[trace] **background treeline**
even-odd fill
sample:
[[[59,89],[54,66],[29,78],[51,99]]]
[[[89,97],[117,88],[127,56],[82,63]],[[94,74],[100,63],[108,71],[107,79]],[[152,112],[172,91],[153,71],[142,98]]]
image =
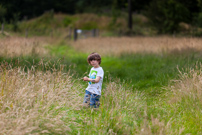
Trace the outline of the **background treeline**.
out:
[[[41,15],[45,12],[50,10],[56,13],[60,13],[58,12],[69,14],[84,13],[88,12],[92,13],[110,15],[116,19],[123,12],[127,13],[128,4],[128,0],[67,0],[58,0],[60,1],[52,0],[47,1],[43,0],[38,1],[32,0],[0,0],[0,23],[4,22],[11,23],[15,24],[17,21],[22,20],[30,19]],[[191,25],[191,26],[200,30],[200,27],[202,27],[202,0],[143,0],[131,0],[132,6],[132,12],[135,14],[142,14],[147,17],[151,25],[156,28],[159,34],[164,33],[176,33],[180,31],[180,23],[185,23]]]
[[[19,1],[13,0],[8,0],[10,1],[5,0],[1,0],[0,2],[1,20],[3,16],[8,21],[14,18],[15,18],[16,13],[18,15],[19,19],[23,19],[25,17],[30,18],[38,16],[42,14],[46,11],[53,10],[56,12],[61,12],[71,14],[87,12],[93,12],[102,13],[111,12],[111,10],[116,9],[117,11],[120,10],[127,10],[127,6],[128,4],[126,0],[95,0],[97,1],[91,0],[58,0],[60,1],[52,0],[47,0],[49,1],[43,0],[39,1],[31,0],[17,0]],[[134,13],[135,12],[139,12],[144,9],[145,5],[146,5],[152,1],[153,0],[147,0],[143,1],[139,0],[132,0],[132,5]]]

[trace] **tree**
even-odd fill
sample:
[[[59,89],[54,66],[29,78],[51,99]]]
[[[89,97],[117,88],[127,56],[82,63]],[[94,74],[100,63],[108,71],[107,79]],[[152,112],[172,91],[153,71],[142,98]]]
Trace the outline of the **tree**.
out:
[[[19,19],[23,19],[26,16],[28,19],[31,18],[42,15],[44,12],[48,11],[53,10],[56,12],[61,12],[71,14],[75,13],[75,3],[79,1],[77,0],[58,0],[60,1],[52,0],[48,0],[50,1],[44,0],[37,1],[35,0],[1,0],[0,3],[1,5],[5,5],[4,6],[7,10],[6,14],[4,15],[6,20],[9,21],[15,20],[13,19],[15,18],[14,13],[20,14],[19,15]]]
[[[194,25],[195,25],[202,28],[202,0],[197,0],[197,5],[199,9],[199,11],[195,18],[194,19]]]
[[[156,27],[158,29],[158,33],[173,33],[178,31],[179,29],[179,23],[182,22],[187,22],[190,17],[190,13],[188,9],[181,3],[176,0],[153,0],[147,8],[147,10],[145,13],[145,14],[150,20],[152,25]]]
[[[0,22],[3,22],[4,20],[5,15],[6,13],[6,8],[4,8],[0,3]]]

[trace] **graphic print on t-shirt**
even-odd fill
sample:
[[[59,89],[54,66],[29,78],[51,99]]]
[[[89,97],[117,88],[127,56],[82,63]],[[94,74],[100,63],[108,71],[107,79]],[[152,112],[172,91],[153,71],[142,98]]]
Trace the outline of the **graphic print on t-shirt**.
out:
[[[96,79],[97,73],[97,71],[93,70],[91,70],[90,75],[91,80],[92,79]],[[93,83],[89,81],[89,84],[95,84],[95,82],[93,82]]]

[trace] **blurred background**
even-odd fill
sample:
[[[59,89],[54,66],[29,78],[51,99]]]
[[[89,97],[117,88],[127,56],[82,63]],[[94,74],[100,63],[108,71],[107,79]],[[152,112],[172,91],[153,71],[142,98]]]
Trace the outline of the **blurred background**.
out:
[[[88,32],[88,30],[98,29],[94,31],[94,36],[98,33],[103,36],[111,36],[134,35],[150,36],[162,34],[180,35],[187,36],[201,36],[202,32],[201,28],[202,26],[202,1],[200,0],[151,0],[95,0],[97,1],[91,0],[49,0],[47,1],[43,0],[39,1],[31,0],[0,0],[0,15],[1,31],[23,33],[29,35],[54,35],[55,31],[66,32],[66,36],[72,32],[73,33],[74,29],[80,29],[85,31],[79,31],[76,33]]]

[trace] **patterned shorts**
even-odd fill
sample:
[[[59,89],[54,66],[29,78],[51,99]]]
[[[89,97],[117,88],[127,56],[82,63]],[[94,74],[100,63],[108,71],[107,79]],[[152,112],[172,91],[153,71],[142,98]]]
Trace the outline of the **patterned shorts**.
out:
[[[101,96],[96,94],[94,94],[86,90],[85,89],[85,94],[83,103],[87,104],[89,106],[90,104],[90,107],[97,108],[98,108],[100,104],[100,100],[99,102]]]

